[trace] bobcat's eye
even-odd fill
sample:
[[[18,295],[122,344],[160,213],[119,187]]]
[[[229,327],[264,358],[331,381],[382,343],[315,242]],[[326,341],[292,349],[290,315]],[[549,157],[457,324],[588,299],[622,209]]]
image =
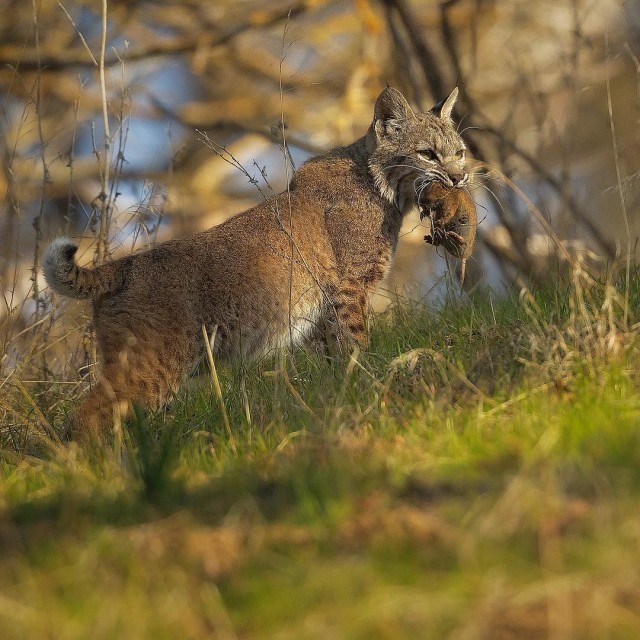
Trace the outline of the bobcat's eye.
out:
[[[436,161],[440,160],[438,155],[434,150],[430,149],[421,149],[423,150],[418,150],[417,153],[424,158],[431,161]]]
[[[463,148],[456,153],[456,157],[457,159],[462,160],[465,158],[465,151]]]

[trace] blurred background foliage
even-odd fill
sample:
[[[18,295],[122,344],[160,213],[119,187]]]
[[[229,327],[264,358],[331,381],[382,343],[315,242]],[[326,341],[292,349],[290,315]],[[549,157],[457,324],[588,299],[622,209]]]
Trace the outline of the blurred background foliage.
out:
[[[16,334],[35,322],[51,322],[50,297],[41,276],[40,257],[48,239],[65,232],[81,240],[81,260],[101,259],[210,226],[284,188],[291,169],[313,154],[359,138],[369,125],[376,95],[387,84],[400,88],[416,108],[426,110],[458,84],[460,93],[456,116],[472,154],[475,175],[471,189],[479,211],[479,240],[466,286],[502,289],[524,281],[542,282],[556,274],[567,250],[599,265],[636,251],[640,194],[640,1],[631,0],[320,0],[113,1],[108,4],[106,30],[102,28],[101,2],[3,1],[0,16],[0,96],[0,276],[4,299],[0,301],[4,358]],[[379,295],[379,307],[395,295],[422,297],[444,293],[448,271],[445,258],[423,243],[419,220],[407,220],[393,273]],[[105,215],[109,222],[102,252],[96,244]],[[104,81],[101,85],[100,53],[104,33]]]

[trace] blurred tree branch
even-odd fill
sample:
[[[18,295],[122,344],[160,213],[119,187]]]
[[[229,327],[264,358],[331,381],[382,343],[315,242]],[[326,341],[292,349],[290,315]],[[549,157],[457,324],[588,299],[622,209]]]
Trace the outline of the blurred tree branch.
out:
[[[201,50],[223,46],[247,30],[256,28],[256,20],[248,19],[239,24],[223,29],[218,33],[212,32],[207,28],[188,35],[143,46],[134,47],[127,50],[126,62],[131,63],[161,57],[186,54]],[[92,53],[84,46],[68,51],[61,50],[54,53],[37,51],[36,48],[28,48],[20,46],[6,45],[0,47],[0,67],[7,67],[25,72],[37,71],[41,69],[50,72],[65,71],[71,68],[96,67],[97,63],[96,58],[88,55]],[[260,28],[267,28],[285,20],[298,16],[306,10],[306,1],[297,1],[285,10],[280,9],[264,17],[260,23]],[[122,60],[118,55],[105,56],[104,66],[109,67],[121,64]]]
[[[282,135],[279,123],[275,126],[259,126],[224,118],[213,118],[209,120],[195,120],[184,116],[166,107],[158,100],[152,99],[154,106],[165,117],[171,119],[190,129],[209,132],[213,131],[246,134],[252,134],[260,136],[276,144],[282,145]],[[314,155],[321,154],[329,150],[312,143],[300,135],[287,131],[286,135],[287,143]]]

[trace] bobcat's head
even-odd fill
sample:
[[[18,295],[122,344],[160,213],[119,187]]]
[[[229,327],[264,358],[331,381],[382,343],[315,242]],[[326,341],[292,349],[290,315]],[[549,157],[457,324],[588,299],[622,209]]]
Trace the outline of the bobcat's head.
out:
[[[382,195],[405,213],[417,204],[421,193],[431,182],[438,181],[449,187],[462,187],[468,182],[468,175],[465,170],[465,145],[455,128],[450,116],[458,94],[457,88],[444,100],[426,113],[415,113],[399,91],[390,87],[382,91],[375,104],[373,121],[366,137],[369,168]]]

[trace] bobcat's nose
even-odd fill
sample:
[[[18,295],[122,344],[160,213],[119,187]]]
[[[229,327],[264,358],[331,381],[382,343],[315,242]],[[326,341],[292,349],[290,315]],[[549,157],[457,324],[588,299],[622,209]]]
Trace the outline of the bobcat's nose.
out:
[[[453,186],[458,186],[458,187],[462,186],[467,183],[468,178],[468,174],[466,172],[464,173],[448,174]]]

